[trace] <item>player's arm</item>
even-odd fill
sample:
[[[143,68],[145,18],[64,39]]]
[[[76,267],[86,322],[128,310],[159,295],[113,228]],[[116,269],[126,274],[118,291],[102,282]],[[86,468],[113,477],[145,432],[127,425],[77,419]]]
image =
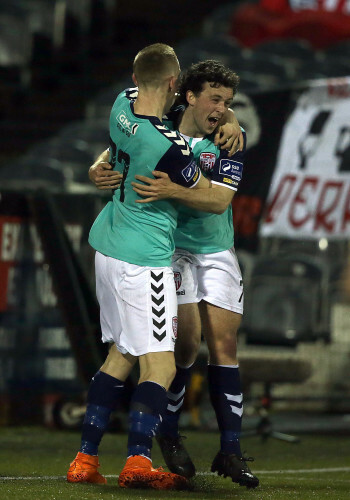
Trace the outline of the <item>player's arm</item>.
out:
[[[168,198],[175,200],[189,207],[203,211],[213,213],[220,214],[224,212],[230,204],[242,178],[244,155],[246,147],[246,138],[245,131],[243,135],[244,141],[243,151],[238,151],[231,160],[225,152],[221,152],[219,157],[215,163],[210,181],[202,176],[194,187],[195,188],[190,190],[185,187],[178,185],[163,172],[153,171],[154,179],[142,176],[134,176],[137,180],[143,182],[143,184],[132,182],[133,189],[145,199],[135,201],[138,203],[146,203],[163,199]]]
[[[172,199],[181,203],[191,208],[207,212],[219,214],[223,213],[227,208],[231,202],[235,191],[221,186],[212,184],[208,179],[202,176],[194,188],[190,189],[179,185],[171,181],[169,177],[165,172],[157,171],[153,171],[154,179],[142,176],[135,176],[135,178],[145,184],[132,182],[133,189],[140,195],[146,198],[136,201],[136,203],[146,203],[163,199]]]
[[[112,166],[108,163],[109,157],[109,151],[108,149],[101,153],[92,166],[90,166],[88,175],[90,180],[98,189],[102,190],[106,190],[117,189],[120,184],[122,179],[122,175],[120,172],[112,170]]]
[[[212,184],[208,187],[193,189],[190,193],[184,188],[175,191],[172,198],[173,199],[187,206],[187,207],[211,213],[220,214],[224,213],[230,204],[236,191],[230,189],[224,186]]]
[[[217,125],[214,141],[215,145],[220,145],[222,149],[228,150],[228,156],[230,157],[234,154],[239,150],[242,151],[244,146],[244,142],[243,133],[238,121],[232,109],[229,107]]]
[[[171,131],[165,126],[158,126],[159,132],[166,137],[170,144],[167,150],[158,160],[158,162],[151,173],[156,172],[162,172],[168,175],[169,178],[172,182],[184,187],[191,189],[198,185],[208,185],[208,181],[202,179],[202,174],[195,160],[187,142],[175,131]],[[145,186],[149,182],[155,180],[147,176],[140,176],[140,179],[145,179]]]

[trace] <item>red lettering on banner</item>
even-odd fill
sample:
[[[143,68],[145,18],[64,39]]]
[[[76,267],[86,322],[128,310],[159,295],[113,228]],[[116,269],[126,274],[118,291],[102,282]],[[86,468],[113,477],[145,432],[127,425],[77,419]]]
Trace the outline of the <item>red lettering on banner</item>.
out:
[[[344,231],[347,229],[347,225],[350,221],[350,186],[349,188],[346,197],[344,205],[344,211],[343,215],[342,222],[341,230]]]
[[[301,236],[304,234],[308,236],[314,234],[327,236],[348,236],[350,229],[350,179],[337,180],[320,178],[313,176],[306,176],[297,179],[294,188],[296,192],[293,197],[287,196],[284,188],[284,196],[281,196],[287,177],[283,177],[277,188],[278,194],[274,196],[275,209],[272,215],[263,222],[269,224],[268,234],[273,234],[275,228],[278,234],[295,235]]]
[[[312,187],[316,189],[318,183],[318,179],[314,177],[307,177],[303,179],[303,180],[290,206],[288,218],[292,226],[298,228],[305,224],[313,215],[312,213],[308,213],[302,218],[297,219],[296,212],[298,208],[298,205],[304,205],[307,210],[307,200],[306,196],[308,187]]]
[[[279,212],[284,206],[287,202],[291,194],[294,185],[297,178],[295,175],[285,175],[281,180],[274,197],[269,205],[267,210],[266,223],[273,223],[275,218],[277,218]]]
[[[316,209],[314,229],[316,230],[320,229],[324,229],[330,233],[334,232],[334,228],[337,221],[331,218],[332,213],[334,213],[340,198],[343,188],[343,181],[327,181],[323,186]],[[326,197],[334,188],[334,197],[331,203],[326,207],[325,204]]]
[[[253,236],[257,233],[257,229],[262,210],[262,200],[257,197],[242,195],[234,196],[232,203],[233,217],[233,223],[235,231],[238,235],[246,237]]]

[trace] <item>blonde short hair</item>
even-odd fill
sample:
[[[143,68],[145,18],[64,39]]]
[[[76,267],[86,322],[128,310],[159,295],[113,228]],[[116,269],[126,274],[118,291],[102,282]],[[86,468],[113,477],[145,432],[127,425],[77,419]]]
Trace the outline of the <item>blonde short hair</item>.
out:
[[[179,71],[179,64],[178,59],[173,48],[168,45],[160,43],[156,43],[148,46],[141,50],[135,57],[133,65],[133,71],[136,77],[137,82],[139,86],[158,86],[159,84],[164,78],[176,75]]]

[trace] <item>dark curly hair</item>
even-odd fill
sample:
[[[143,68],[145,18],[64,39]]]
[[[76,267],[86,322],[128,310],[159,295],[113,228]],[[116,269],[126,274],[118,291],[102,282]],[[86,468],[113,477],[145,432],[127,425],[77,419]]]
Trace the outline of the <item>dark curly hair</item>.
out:
[[[181,75],[179,85],[177,104],[188,105],[186,94],[189,89],[197,96],[202,92],[204,83],[209,82],[214,87],[222,86],[234,89],[233,90],[233,95],[235,95],[237,91],[239,82],[239,76],[230,69],[224,66],[221,62],[214,60],[207,60],[193,64]]]

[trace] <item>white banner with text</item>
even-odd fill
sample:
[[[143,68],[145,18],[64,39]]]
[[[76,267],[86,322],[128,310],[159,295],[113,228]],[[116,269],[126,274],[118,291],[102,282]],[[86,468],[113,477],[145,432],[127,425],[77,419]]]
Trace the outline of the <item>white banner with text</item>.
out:
[[[265,216],[260,226],[260,235],[294,238],[313,238],[346,239],[350,238],[350,77],[330,80],[319,80],[299,96],[293,109],[284,127],[268,198]]]

